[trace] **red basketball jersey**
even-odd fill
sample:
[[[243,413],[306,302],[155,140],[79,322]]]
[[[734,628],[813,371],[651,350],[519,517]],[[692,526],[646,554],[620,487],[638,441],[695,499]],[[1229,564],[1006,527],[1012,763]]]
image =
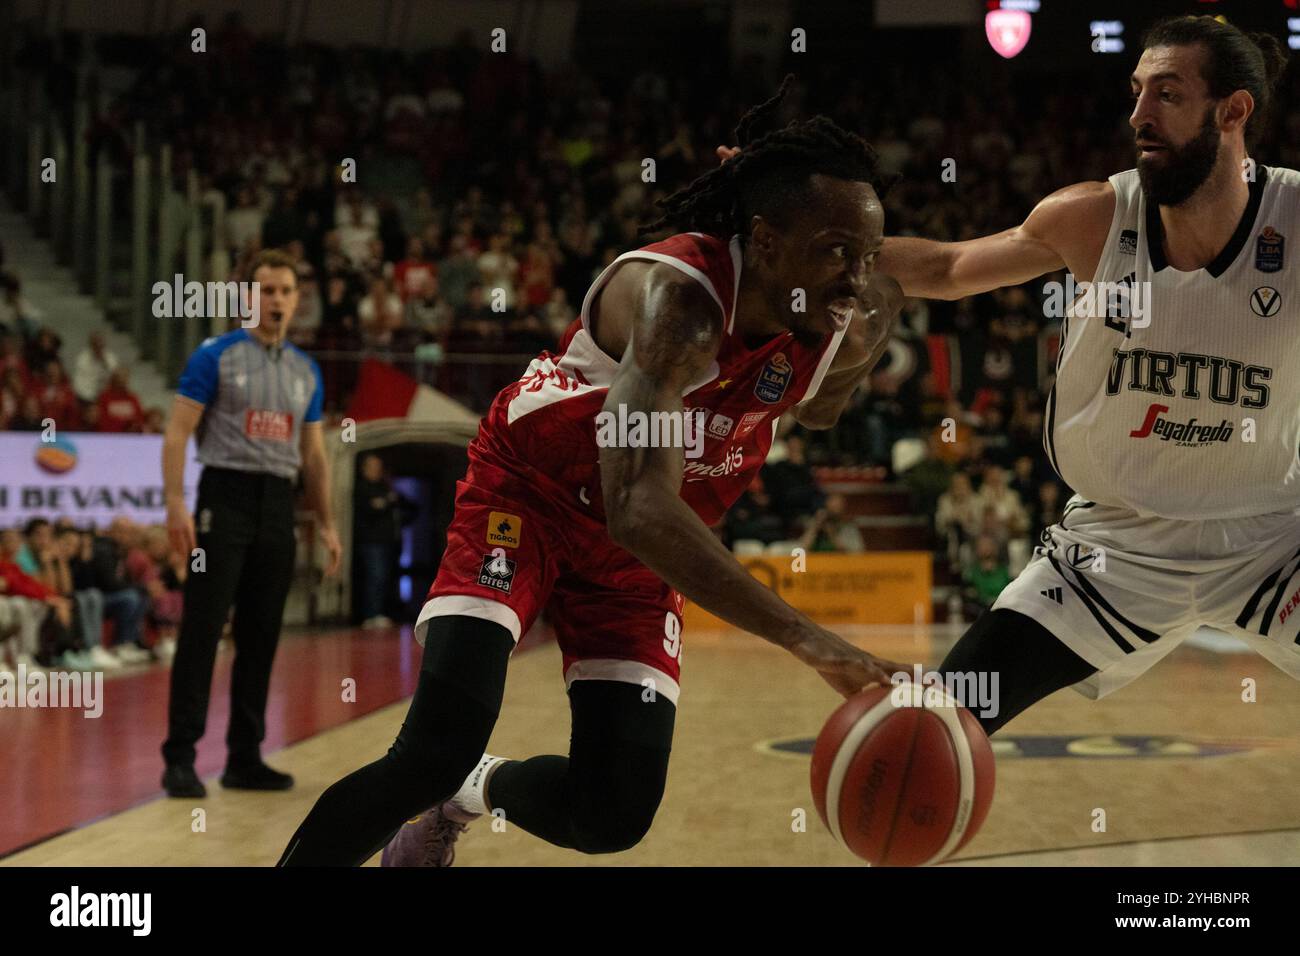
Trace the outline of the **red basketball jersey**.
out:
[[[556,354],[545,352],[532,361],[522,378],[498,393],[469,449],[471,477],[478,462],[520,476],[554,503],[604,523],[596,423],[619,362],[599,349],[589,329],[589,309],[596,294],[624,260],[665,262],[704,285],[720,309],[725,331],[716,362],[682,394],[684,407],[703,423],[703,454],[685,459],[681,497],[707,524],[714,525],[754,478],[770,450],[776,419],[787,409],[814,396],[843,337],[843,329],[806,347],[787,331],[749,349],[737,332],[734,312],[742,265],[739,237],[728,242],[699,233],[686,233],[625,253],[602,272],[586,294],[580,314],[566,332]]]

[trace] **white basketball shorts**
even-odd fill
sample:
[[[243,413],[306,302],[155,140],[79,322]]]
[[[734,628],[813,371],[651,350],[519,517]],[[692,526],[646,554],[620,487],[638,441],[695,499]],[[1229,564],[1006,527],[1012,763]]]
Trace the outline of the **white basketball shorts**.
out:
[[[1073,688],[1093,699],[1106,696],[1142,674],[1203,625],[1239,638],[1292,677],[1300,679],[1300,517],[1287,512],[1246,518],[1190,521],[1138,515],[1130,510],[1089,502],[1076,495],[1068,502],[1061,522],[1048,528],[1026,569],[1000,594],[993,608],[1009,608],[1036,619],[1098,672]]]

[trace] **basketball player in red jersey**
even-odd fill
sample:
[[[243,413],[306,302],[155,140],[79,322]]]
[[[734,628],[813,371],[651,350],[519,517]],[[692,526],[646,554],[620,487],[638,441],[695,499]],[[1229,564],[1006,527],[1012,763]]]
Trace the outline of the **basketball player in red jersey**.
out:
[[[647,831],[663,794],[678,696],[683,598],[791,652],[845,696],[907,668],[877,659],[813,623],[748,574],[709,529],[748,485],[768,454],[778,416],[788,412],[806,427],[829,428],[880,356],[902,299],[897,282],[871,274],[882,240],[881,178],[871,146],[821,116],[754,138],[750,131],[776,107],[781,95],[746,114],[736,132],[745,154],[663,201],[665,215],[642,232],[676,228],[680,234],[621,256],[597,278],[556,354],[544,353],[494,400],[471,447],[442,564],[415,630],[425,649],[419,684],[401,733],[387,755],[329,787],[293,837],[280,865],[361,864],[386,844],[384,865],[449,865],[455,839],[475,817],[489,811],[556,845],[589,853],[619,852],[636,844]],[[572,705],[570,755],[508,760],[483,753],[500,708],[509,653],[544,608],[556,631]],[[704,431],[670,448],[631,433],[602,441],[601,412],[622,423],[655,413],[690,416]]]

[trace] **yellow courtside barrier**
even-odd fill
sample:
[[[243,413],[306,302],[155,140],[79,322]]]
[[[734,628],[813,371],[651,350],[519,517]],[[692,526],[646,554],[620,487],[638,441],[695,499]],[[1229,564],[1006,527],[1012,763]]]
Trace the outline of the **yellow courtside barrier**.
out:
[[[741,559],[742,565],[790,604],[821,625],[931,623],[932,556],[929,552],[892,551],[857,554],[814,553],[803,556],[764,556]],[[688,601],[684,610],[684,626],[689,629],[709,630],[729,627],[724,622]]]

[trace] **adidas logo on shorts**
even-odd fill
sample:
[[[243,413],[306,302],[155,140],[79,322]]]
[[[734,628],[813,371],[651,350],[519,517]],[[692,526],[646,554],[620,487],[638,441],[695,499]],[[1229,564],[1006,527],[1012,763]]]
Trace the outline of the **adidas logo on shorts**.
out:
[[[1039,591],[1040,595],[1048,598],[1054,601],[1059,605],[1063,604],[1063,593],[1061,587],[1053,587]]]

